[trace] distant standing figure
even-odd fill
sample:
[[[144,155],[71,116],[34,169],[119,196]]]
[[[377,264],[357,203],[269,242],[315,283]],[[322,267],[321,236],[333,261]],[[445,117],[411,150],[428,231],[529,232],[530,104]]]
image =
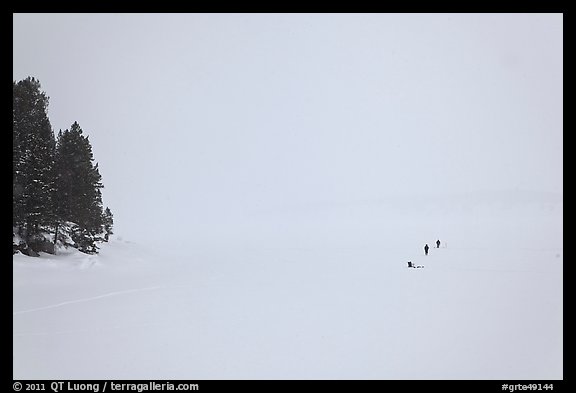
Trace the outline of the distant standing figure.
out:
[[[424,248],[425,254],[426,255],[428,255],[429,247],[427,243]]]
[[[436,243],[438,249],[440,246],[440,242],[441,244],[440,240],[437,240]]]

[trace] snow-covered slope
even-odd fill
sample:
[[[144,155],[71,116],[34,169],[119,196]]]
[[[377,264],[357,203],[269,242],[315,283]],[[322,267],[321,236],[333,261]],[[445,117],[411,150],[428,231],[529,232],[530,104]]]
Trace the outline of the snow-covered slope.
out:
[[[319,226],[324,212],[310,213],[310,219],[295,217],[285,226],[285,244],[261,233],[263,241],[201,246],[192,242],[188,249],[166,249],[115,239],[103,246],[98,257],[74,252],[33,258],[15,254],[13,266],[14,299],[13,306],[14,379],[507,379],[563,379],[563,264],[561,208],[539,207],[534,214],[508,214],[492,208],[492,214],[445,213],[414,216],[390,215],[389,225],[377,225],[386,214],[371,206],[340,211],[338,223],[349,223],[350,233],[336,225],[331,228],[337,240],[328,242],[330,229]],[[438,227],[443,244],[425,257],[422,248],[425,241],[433,248]],[[407,260],[426,266],[422,269],[407,269]]]

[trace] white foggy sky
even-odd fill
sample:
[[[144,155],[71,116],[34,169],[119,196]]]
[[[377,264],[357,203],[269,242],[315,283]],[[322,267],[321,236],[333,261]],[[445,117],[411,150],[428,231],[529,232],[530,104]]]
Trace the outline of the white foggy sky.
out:
[[[103,200],[114,212],[118,233],[143,231],[153,222],[171,225],[175,219],[182,222],[292,205],[373,199],[389,195],[446,194],[482,190],[536,190],[562,192],[563,96],[563,20],[561,14],[13,14],[13,80],[36,77],[50,98],[49,115],[55,133],[77,121],[89,137],[104,181]]]

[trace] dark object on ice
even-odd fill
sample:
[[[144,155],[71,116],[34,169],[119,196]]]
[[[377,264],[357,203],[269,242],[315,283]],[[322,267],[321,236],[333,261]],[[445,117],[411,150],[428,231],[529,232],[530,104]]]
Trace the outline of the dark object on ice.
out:
[[[406,262],[408,263],[408,266],[409,268],[414,267],[414,266],[411,261]]]
[[[410,261],[406,262],[408,263],[408,267],[411,268],[424,268],[424,266],[422,265],[415,265]]]
[[[437,240],[436,243],[438,249],[440,246],[440,240]]]
[[[425,254],[426,255],[428,255],[429,247],[427,243],[424,248]]]
[[[40,254],[31,248],[26,246],[26,247],[19,250],[25,255],[32,257],[39,257],[40,255]]]
[[[55,255],[55,250],[54,245],[53,243],[43,239],[41,240],[33,241],[29,242],[29,247],[34,251],[37,253],[39,252],[43,252]]]

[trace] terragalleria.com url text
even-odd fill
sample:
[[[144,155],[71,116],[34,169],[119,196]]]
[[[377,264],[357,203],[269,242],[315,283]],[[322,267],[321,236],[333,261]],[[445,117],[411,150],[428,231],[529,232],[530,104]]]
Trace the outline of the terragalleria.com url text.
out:
[[[15,382],[13,385],[14,391],[45,391],[49,389],[56,393],[71,391],[80,392],[84,392],[103,393],[107,391],[112,392],[136,392],[141,393],[147,391],[199,391],[199,385],[194,383],[174,383],[165,381],[161,382],[147,381],[149,382],[136,383],[104,381],[86,383],[66,381],[54,381],[49,383],[45,383]]]

